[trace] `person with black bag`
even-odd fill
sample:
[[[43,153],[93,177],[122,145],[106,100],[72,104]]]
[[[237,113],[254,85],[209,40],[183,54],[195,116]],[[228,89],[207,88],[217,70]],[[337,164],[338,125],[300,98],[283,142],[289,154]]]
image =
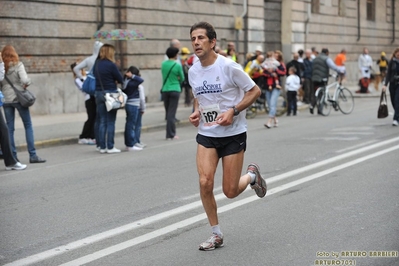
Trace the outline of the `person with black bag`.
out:
[[[179,50],[174,47],[169,47],[166,52],[167,57],[168,56],[169,60],[163,62],[161,68],[162,75],[163,79],[163,86],[161,90],[162,96],[164,103],[166,114],[167,123],[166,128],[166,139],[169,140],[177,139],[176,132],[175,116],[177,109],[181,91],[181,84],[184,80],[184,75],[183,70],[181,65],[176,62]]]
[[[389,83],[389,89],[391,101],[394,111],[394,113],[392,125],[394,126],[398,126],[399,124],[399,69],[399,48],[396,48],[392,54],[392,58],[389,62],[386,76],[384,82],[384,86],[382,87],[382,91],[385,92],[388,85]]]
[[[3,106],[9,132],[11,146],[14,157],[18,160],[14,137],[15,125],[15,110],[17,110],[23,122],[28,150],[30,158],[30,163],[43,163],[47,161],[37,156],[34,141],[34,136],[32,123],[30,114],[29,107],[23,106],[17,97],[15,90],[24,91],[31,83],[31,81],[27,74],[23,63],[19,61],[19,57],[12,45],[6,45],[2,50],[2,59],[5,65],[6,80],[1,81],[1,89],[4,95],[4,106]]]

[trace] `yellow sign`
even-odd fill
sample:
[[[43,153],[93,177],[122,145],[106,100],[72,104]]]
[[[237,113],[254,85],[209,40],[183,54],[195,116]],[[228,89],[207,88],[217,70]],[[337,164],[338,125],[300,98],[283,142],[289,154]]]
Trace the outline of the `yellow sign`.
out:
[[[242,17],[235,17],[235,29],[238,30],[242,30],[243,28],[243,21]]]

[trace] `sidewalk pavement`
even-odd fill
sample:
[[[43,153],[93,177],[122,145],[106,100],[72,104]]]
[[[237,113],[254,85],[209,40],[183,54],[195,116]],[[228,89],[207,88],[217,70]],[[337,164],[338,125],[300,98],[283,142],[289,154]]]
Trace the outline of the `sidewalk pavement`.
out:
[[[35,145],[37,149],[46,147],[78,143],[78,137],[82,131],[83,125],[87,118],[87,114],[84,112],[82,113],[71,113],[51,115],[32,115],[32,119],[35,141]],[[142,133],[159,130],[166,130],[165,112],[162,102],[147,104],[147,110],[143,116],[142,125]],[[14,132],[15,143],[19,151],[26,150],[25,132],[20,118],[15,118],[15,134]],[[186,107],[180,101],[176,116],[180,121],[177,126],[184,126],[189,124],[188,118],[192,111],[192,107]],[[126,115],[125,110],[118,110],[116,125],[116,136],[123,135]],[[371,93],[367,94],[359,94],[354,92],[359,88],[357,86],[347,87],[352,91],[355,98],[379,98],[381,90],[377,91],[370,85],[370,89]],[[300,105],[297,109],[307,109],[309,105]]]

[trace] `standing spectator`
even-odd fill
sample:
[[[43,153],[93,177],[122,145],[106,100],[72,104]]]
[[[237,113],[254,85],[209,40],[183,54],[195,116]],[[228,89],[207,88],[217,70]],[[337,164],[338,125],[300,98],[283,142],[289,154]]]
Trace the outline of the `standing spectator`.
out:
[[[323,78],[328,80],[329,74],[329,70],[330,68],[339,73],[340,73],[340,71],[338,67],[337,67],[329,56],[329,51],[327,48],[323,48],[321,52],[313,61],[312,79],[314,91],[317,91],[318,88],[324,86],[325,82],[324,84]],[[314,112],[314,108],[316,104],[316,100],[314,96],[310,106],[309,107],[310,113],[313,114]],[[318,114],[322,114],[320,109],[319,111],[318,109]]]
[[[3,106],[3,96],[1,90],[0,93],[0,147],[2,151],[2,155],[4,155],[4,163],[6,167],[6,170],[24,170],[27,166],[18,162],[18,161],[14,156],[12,152],[8,128],[6,122],[4,118],[2,108],[3,110],[2,104]],[[1,51],[0,53],[0,82],[4,79],[5,71],[4,67],[4,63],[1,56]]]
[[[385,52],[381,52],[381,56],[380,57],[377,61],[377,63],[379,67],[381,77],[381,81],[383,82],[387,72],[387,67],[389,63],[389,61],[387,60]]]
[[[236,62],[237,62],[237,57],[235,49],[235,44],[233,42],[229,42],[227,45],[227,50],[226,48],[225,52],[227,56],[226,57],[231,59]]]
[[[294,53],[293,55],[293,59],[286,65],[287,72],[286,74],[287,76],[290,75],[288,70],[293,66],[296,70],[295,75],[296,75],[300,78],[302,77],[302,73],[304,69],[303,63],[299,62],[299,55],[298,53]]]
[[[30,158],[30,163],[43,163],[47,161],[37,156],[34,144],[34,137],[33,128],[31,120],[30,112],[28,107],[23,107],[18,101],[14,90],[10,84],[4,79],[1,83],[1,89],[4,95],[4,110],[9,132],[11,146],[14,157],[18,160],[14,138],[15,124],[15,110],[17,110],[23,122],[28,150]],[[23,63],[19,61],[19,57],[13,46],[7,44],[2,50],[2,59],[5,64],[5,70],[6,76],[14,86],[19,90],[24,90],[32,83],[26,72]]]
[[[125,75],[124,87],[124,91],[127,96],[127,101],[125,107],[126,115],[126,119],[124,135],[125,146],[127,151],[141,151],[143,148],[139,145],[137,145],[139,142],[136,135],[137,129],[139,122],[140,102],[140,98],[139,85],[145,81],[139,76],[139,72],[138,68],[134,66],[130,66]]]
[[[363,49],[363,53],[359,56],[358,63],[359,70],[361,74],[361,78],[359,82],[360,88],[361,89],[355,92],[357,93],[369,93],[368,87],[370,82],[371,72],[373,61],[371,57],[367,48],[366,47]]]
[[[342,74],[341,76],[340,74],[340,80],[338,81],[342,82],[345,77],[346,73],[346,69],[345,64],[347,59],[346,57],[346,53],[347,53],[345,49],[342,49],[340,53],[336,56],[334,61],[336,65]]]
[[[266,90],[266,98],[269,110],[269,117],[267,123],[263,125],[268,128],[272,128],[272,123],[274,123],[274,127],[278,127],[278,121],[276,116],[277,112],[277,106],[278,98],[282,90],[274,86],[271,90]],[[286,68],[284,63],[283,60],[282,52],[278,50],[277,49],[274,53],[276,59],[280,64],[276,70],[272,73],[270,73],[271,76],[278,77],[279,79],[279,84],[283,84],[281,82],[281,77],[285,75],[286,71]]]
[[[393,126],[398,126],[399,124],[399,69],[399,48],[396,48],[393,53],[392,56],[391,60],[389,62],[388,67],[387,74],[384,81],[384,85],[382,88],[383,91],[386,91],[386,87],[389,85],[390,96],[392,105],[394,109]]]
[[[190,67],[190,65],[188,61],[190,57],[190,51],[187,47],[183,47],[181,50],[181,63],[183,70],[184,76],[184,80],[181,84],[182,88],[183,91],[184,89],[185,97],[185,106],[187,107],[191,105],[192,99],[192,94],[190,85],[188,79],[188,71]]]
[[[270,73],[274,73],[276,70],[280,65],[280,63],[275,59],[273,50],[266,53],[266,57],[263,63],[261,64],[262,68]],[[281,89],[277,75],[272,75],[266,79],[266,83],[269,90],[271,90],[273,86],[274,86],[279,89]]]
[[[173,47],[178,49],[179,52],[180,50],[181,44],[179,40],[177,39],[172,39],[170,42],[170,46],[168,47]],[[179,54],[178,54],[175,59],[177,63],[177,64],[181,65],[181,59]],[[170,60],[165,52],[164,59],[164,61]],[[179,123],[181,121],[175,117],[174,119],[176,123]],[[165,108],[165,120],[167,120],[167,111]],[[161,95],[162,100],[163,102],[162,93]]]
[[[298,50],[298,56],[299,54],[298,61],[298,62],[303,63],[303,57],[304,51],[305,50],[302,49]]]
[[[83,129],[78,141],[79,144],[95,144],[88,140],[88,139],[92,140],[94,138],[99,150],[99,141],[98,137],[99,123],[97,113],[96,100],[94,96],[89,95],[85,94],[85,105],[88,116],[88,120],[84,124]],[[83,79],[82,70],[85,70],[87,75],[91,71],[98,57],[99,52],[101,47],[103,46],[103,42],[96,41],[93,46],[93,51],[92,55],[86,58],[74,67],[73,71],[78,79],[83,83]]]
[[[302,78],[303,80],[304,97],[303,98],[304,103],[309,104],[313,101],[311,99],[315,97],[313,88],[313,84],[311,79],[312,75],[313,63],[311,58],[311,54],[312,54],[310,49],[305,50],[305,58],[303,61],[304,70]]]
[[[259,56],[257,55],[261,55],[263,52],[262,46],[261,45],[257,45],[259,46],[256,46],[255,53],[250,59],[250,60],[245,63],[244,65],[245,67],[248,63],[249,62],[254,60]]]
[[[123,78],[115,63],[115,47],[109,44],[104,44],[101,48],[99,54],[99,58],[95,64],[94,73],[96,80],[96,89],[95,93],[97,109],[97,114],[99,122],[99,144],[99,152],[103,154],[106,153],[118,153],[122,151],[114,147],[115,124],[116,120],[117,110],[113,109],[108,112],[106,108],[104,94],[107,93],[113,93],[117,92],[117,83],[123,84]]]
[[[143,85],[141,84],[139,85],[140,103],[140,107],[139,111],[137,124],[136,129],[135,136],[137,140],[136,146],[143,148],[147,147],[146,146],[146,144],[142,142],[141,141],[140,136],[141,138],[142,119],[143,114],[144,115],[146,108],[146,102],[145,89]],[[138,76],[141,76],[139,72]]]
[[[319,54],[317,50],[316,51],[316,47],[312,47],[311,50],[312,54],[311,55],[312,60],[314,60],[317,56]]]
[[[292,111],[294,116],[296,116],[297,110],[297,93],[300,87],[300,80],[298,76],[296,74],[296,70],[294,66],[291,66],[288,70],[289,76],[287,77],[285,87],[287,91],[287,102],[288,106],[287,111],[287,116],[290,116]]]
[[[166,129],[166,139],[169,140],[178,139],[176,132],[175,117],[178,105],[181,89],[181,84],[184,80],[184,75],[182,67],[179,63],[178,65],[176,61],[178,55],[179,49],[173,47],[169,47],[166,52],[169,60],[163,62],[161,68],[164,84],[161,91],[165,109],[167,122]]]
[[[94,96],[86,93],[82,91],[82,86],[87,74],[83,73],[82,74],[83,79],[78,78],[73,70],[77,64],[76,62],[70,65],[74,78],[74,82],[76,86],[83,94],[85,101],[86,112],[88,117],[87,121],[84,124],[82,132],[78,140],[78,144],[85,144],[92,145],[96,144],[95,135],[96,108]]]

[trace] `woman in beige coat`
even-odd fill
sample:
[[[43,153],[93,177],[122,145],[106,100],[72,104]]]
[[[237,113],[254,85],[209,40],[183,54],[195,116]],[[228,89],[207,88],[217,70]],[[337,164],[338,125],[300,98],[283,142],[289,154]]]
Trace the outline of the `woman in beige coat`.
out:
[[[16,109],[22,119],[25,130],[25,135],[30,159],[30,163],[43,163],[47,161],[37,156],[34,144],[34,139],[33,128],[30,115],[29,108],[23,106],[18,102],[17,97],[11,85],[5,79],[0,83],[1,89],[4,95],[4,110],[10,137],[11,146],[14,157],[17,158],[17,154],[14,140],[15,122],[15,111]],[[3,61],[4,61],[6,76],[16,89],[20,90],[24,90],[32,83],[26,72],[23,63],[19,61],[19,58],[13,46],[8,45],[3,48],[1,53]]]

